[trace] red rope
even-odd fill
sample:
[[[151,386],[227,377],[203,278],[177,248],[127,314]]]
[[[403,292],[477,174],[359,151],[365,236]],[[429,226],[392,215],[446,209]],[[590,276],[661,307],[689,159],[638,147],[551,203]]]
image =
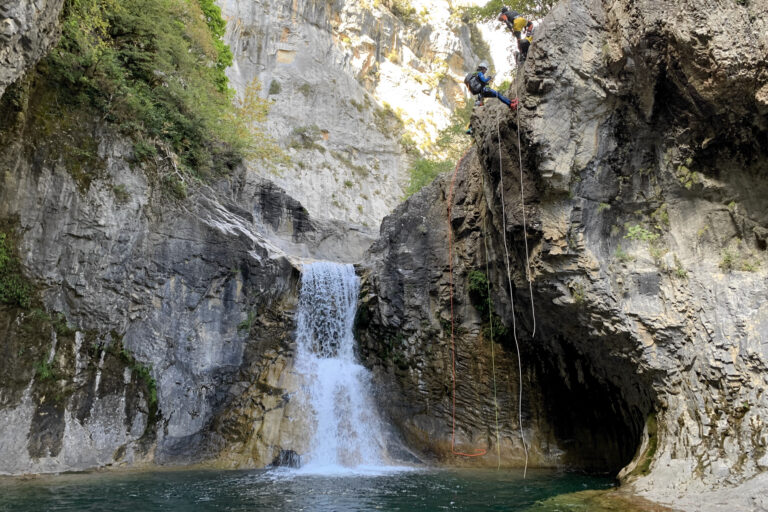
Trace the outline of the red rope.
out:
[[[479,448],[472,453],[466,453],[455,450],[456,402],[456,359],[455,336],[454,318],[453,295],[453,232],[451,222],[451,215],[453,203],[453,196],[456,176],[459,167],[471,148],[469,148],[457,163],[452,177],[448,201],[448,227],[449,249],[449,281],[451,324],[452,373],[452,427],[451,450],[454,455],[459,455],[467,457],[476,457],[486,455],[487,449]]]

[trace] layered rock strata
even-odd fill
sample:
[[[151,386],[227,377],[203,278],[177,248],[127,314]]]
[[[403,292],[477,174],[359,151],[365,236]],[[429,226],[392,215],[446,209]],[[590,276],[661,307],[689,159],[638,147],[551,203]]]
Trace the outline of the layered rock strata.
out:
[[[519,85],[522,104],[519,135],[516,118],[492,102],[477,110],[473,120],[476,148],[458,169],[450,225],[454,238],[454,304],[457,321],[457,441],[463,451],[474,446],[489,449],[486,458],[464,459],[451,457],[451,367],[447,239],[449,178],[441,179],[387,218],[366,267],[364,349],[384,385],[406,398],[384,404],[393,419],[422,452],[453,462],[495,464],[496,441],[489,369],[490,349],[470,291],[472,271],[487,272],[495,308],[509,332],[516,326],[523,362],[523,426],[535,462],[616,471],[636,492],[692,510],[717,510],[718,501],[749,511],[766,506],[760,483],[765,483],[768,409],[766,270],[767,117],[767,12],[755,2],[687,1],[670,6],[659,2],[606,2],[582,0],[561,2],[542,23]],[[499,390],[502,462],[520,465],[522,452],[515,411],[517,374],[514,341],[507,333],[496,347],[496,362],[509,388]],[[506,286],[503,235],[507,237],[513,278],[514,318]],[[524,237],[528,240],[536,329],[528,289]],[[520,185],[524,190],[527,225],[523,227]],[[508,230],[502,231],[502,197]],[[720,31],[722,19],[735,30]],[[499,158],[505,173],[501,188]]]

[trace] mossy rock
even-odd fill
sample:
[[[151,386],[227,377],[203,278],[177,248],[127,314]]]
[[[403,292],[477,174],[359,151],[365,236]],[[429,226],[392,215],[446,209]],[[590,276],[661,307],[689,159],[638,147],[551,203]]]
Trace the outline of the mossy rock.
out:
[[[562,495],[539,502],[529,509],[528,512],[659,512],[674,512],[674,509],[662,506],[640,497],[613,490],[605,491],[592,490]]]

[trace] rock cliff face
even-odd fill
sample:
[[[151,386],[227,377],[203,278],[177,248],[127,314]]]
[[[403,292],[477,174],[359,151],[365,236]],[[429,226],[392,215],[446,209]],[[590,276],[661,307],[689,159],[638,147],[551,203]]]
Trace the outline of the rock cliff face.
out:
[[[172,199],[150,164],[135,155],[132,143],[88,112],[74,111],[60,118],[52,114],[45,82],[34,71],[35,63],[55,41],[61,2],[16,3],[3,9],[1,93],[15,81],[2,96],[0,135],[0,227],[34,289],[29,308],[1,306],[3,383],[0,387],[0,473],[11,474],[77,470],[103,466],[210,461],[224,467],[260,466],[306,452],[308,430],[301,412],[288,398],[302,382],[292,367],[292,334],[298,272],[303,259],[359,261],[371,240],[366,227],[343,224],[323,210],[318,221],[301,204],[252,170],[239,169],[228,179],[197,190],[185,200]],[[331,175],[307,172],[281,181],[307,193],[316,208],[343,204],[359,222],[375,222],[399,200],[404,162],[396,133],[400,125],[394,110],[384,111],[370,92],[386,80],[372,79],[384,52],[406,52],[408,65],[423,65],[426,73],[438,73],[403,46],[406,38],[426,57],[451,56],[453,77],[435,79],[441,94],[429,93],[444,117],[448,115],[463,61],[475,58],[469,49],[467,31],[427,28],[417,37],[385,9],[371,10],[353,3],[332,6],[312,2],[255,6],[227,3],[238,15],[230,18],[230,35],[239,59],[232,75],[237,86],[262,76],[267,87],[283,82],[273,118],[273,134],[299,154],[330,155],[328,161],[346,168],[328,190],[322,188]],[[363,189],[332,197],[350,170],[362,174]],[[357,194],[370,203],[352,201]],[[296,97],[305,99],[297,110]]]
[[[763,201],[768,191],[768,13],[757,1],[685,0],[680,2],[565,0],[544,20],[519,83],[522,105],[519,118],[491,100],[473,116],[475,145],[452,176],[441,177],[386,218],[365,263],[357,328],[361,355],[376,374],[381,405],[411,448],[426,459],[458,464],[522,466],[526,447],[532,464],[613,472],[637,492],[693,510],[715,509],[719,499],[746,509],[764,507],[768,462],[768,318],[766,286],[768,217]],[[223,467],[249,467],[287,461],[307,450],[306,419],[289,398],[302,382],[292,364],[293,317],[302,258],[358,261],[367,244],[364,226],[352,233],[328,218],[372,223],[391,208],[399,194],[377,196],[375,185],[397,190],[403,166],[394,117],[376,106],[407,66],[431,76],[432,105],[452,106],[460,70],[473,58],[464,28],[405,27],[390,14],[350,2],[227,3],[229,36],[239,60],[231,75],[241,87],[257,76],[276,100],[271,130],[307,160],[281,179],[326,219],[320,223],[280,188],[244,168],[183,200],[171,200],[127,140],[86,112],[74,119],[52,119],[34,73],[6,90],[0,110],[0,227],[35,288],[30,308],[0,307],[0,474],[77,470],[108,465],[212,461]],[[39,2],[3,12],[3,31],[1,92],[51,44],[60,2]],[[470,459],[452,454],[453,343],[455,343],[455,450],[487,449],[485,456]],[[360,190],[339,193],[345,175],[338,166],[362,173]],[[427,61],[441,58],[447,67],[429,68]],[[451,292],[456,321],[451,328]]]
[[[459,449],[489,448],[487,457],[459,460],[467,463],[496,464],[496,446],[488,337],[470,288],[472,271],[487,272],[495,309],[509,331],[495,347],[500,410],[502,462],[523,463],[516,411],[518,376],[512,328],[521,344],[523,375],[523,426],[535,464],[567,465],[615,471],[637,492],[693,510],[716,509],[720,500],[749,511],[764,507],[768,440],[766,267],[767,119],[768,12],[759,3],[691,0],[676,3],[564,1],[542,22],[521,81],[520,131],[523,173],[518,163],[518,131],[515,117],[493,103],[475,110],[475,147],[457,171],[450,224],[455,240],[453,259],[457,326],[457,445]],[[384,386],[404,397],[384,405],[408,438],[425,453],[450,461],[451,393],[448,275],[448,178],[443,178],[405,204],[383,222],[380,240],[372,248],[361,301],[367,306],[360,320],[365,353]],[[502,234],[508,239],[513,280],[514,316],[507,291]],[[535,320],[527,280],[524,236],[528,239]],[[524,190],[527,225],[523,227],[520,185]],[[502,230],[502,197],[507,231]]]
[[[63,4],[63,0],[36,0],[25,2],[4,2],[0,6],[0,97],[8,85],[12,83],[43,56],[58,39],[58,20]]]
[[[447,1],[414,2],[414,11],[396,16],[378,2],[335,0],[330,2],[310,0],[222,0],[220,4],[228,23],[226,39],[235,53],[235,63],[228,73],[235,88],[241,91],[257,78],[273,103],[267,130],[286,147],[292,161],[278,173],[266,176],[303,203],[315,218],[348,220],[373,230],[402,199],[408,179],[408,159],[400,138],[406,134],[428,151],[439,130],[447,125],[454,106],[464,98],[463,75],[477,62],[469,27],[451,20]]]
[[[301,205],[272,184],[242,169],[213,187],[202,187],[185,200],[172,200],[151,169],[134,157],[132,143],[86,113],[72,120],[48,118],[43,84],[32,75],[9,90],[2,101],[0,219],[35,289],[30,308],[0,307],[3,384],[0,388],[0,474],[78,470],[114,464],[181,463],[213,459],[228,467],[268,465],[283,449],[299,451],[306,433],[299,412],[291,412],[286,397],[300,382],[292,370],[291,347],[297,282],[301,258],[358,259],[369,243],[362,234],[349,236],[337,226],[315,222]]]

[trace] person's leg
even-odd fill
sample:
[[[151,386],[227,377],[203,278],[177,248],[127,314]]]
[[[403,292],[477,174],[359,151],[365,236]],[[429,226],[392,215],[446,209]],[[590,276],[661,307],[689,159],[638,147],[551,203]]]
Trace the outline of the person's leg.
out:
[[[511,101],[503,95],[492,89],[485,87],[483,90],[482,95],[485,97],[494,97],[498,99],[504,103],[508,106],[511,106]]]
[[[527,39],[523,39],[518,41],[518,46],[520,51],[521,57],[521,63],[525,62],[530,47],[530,43]]]

